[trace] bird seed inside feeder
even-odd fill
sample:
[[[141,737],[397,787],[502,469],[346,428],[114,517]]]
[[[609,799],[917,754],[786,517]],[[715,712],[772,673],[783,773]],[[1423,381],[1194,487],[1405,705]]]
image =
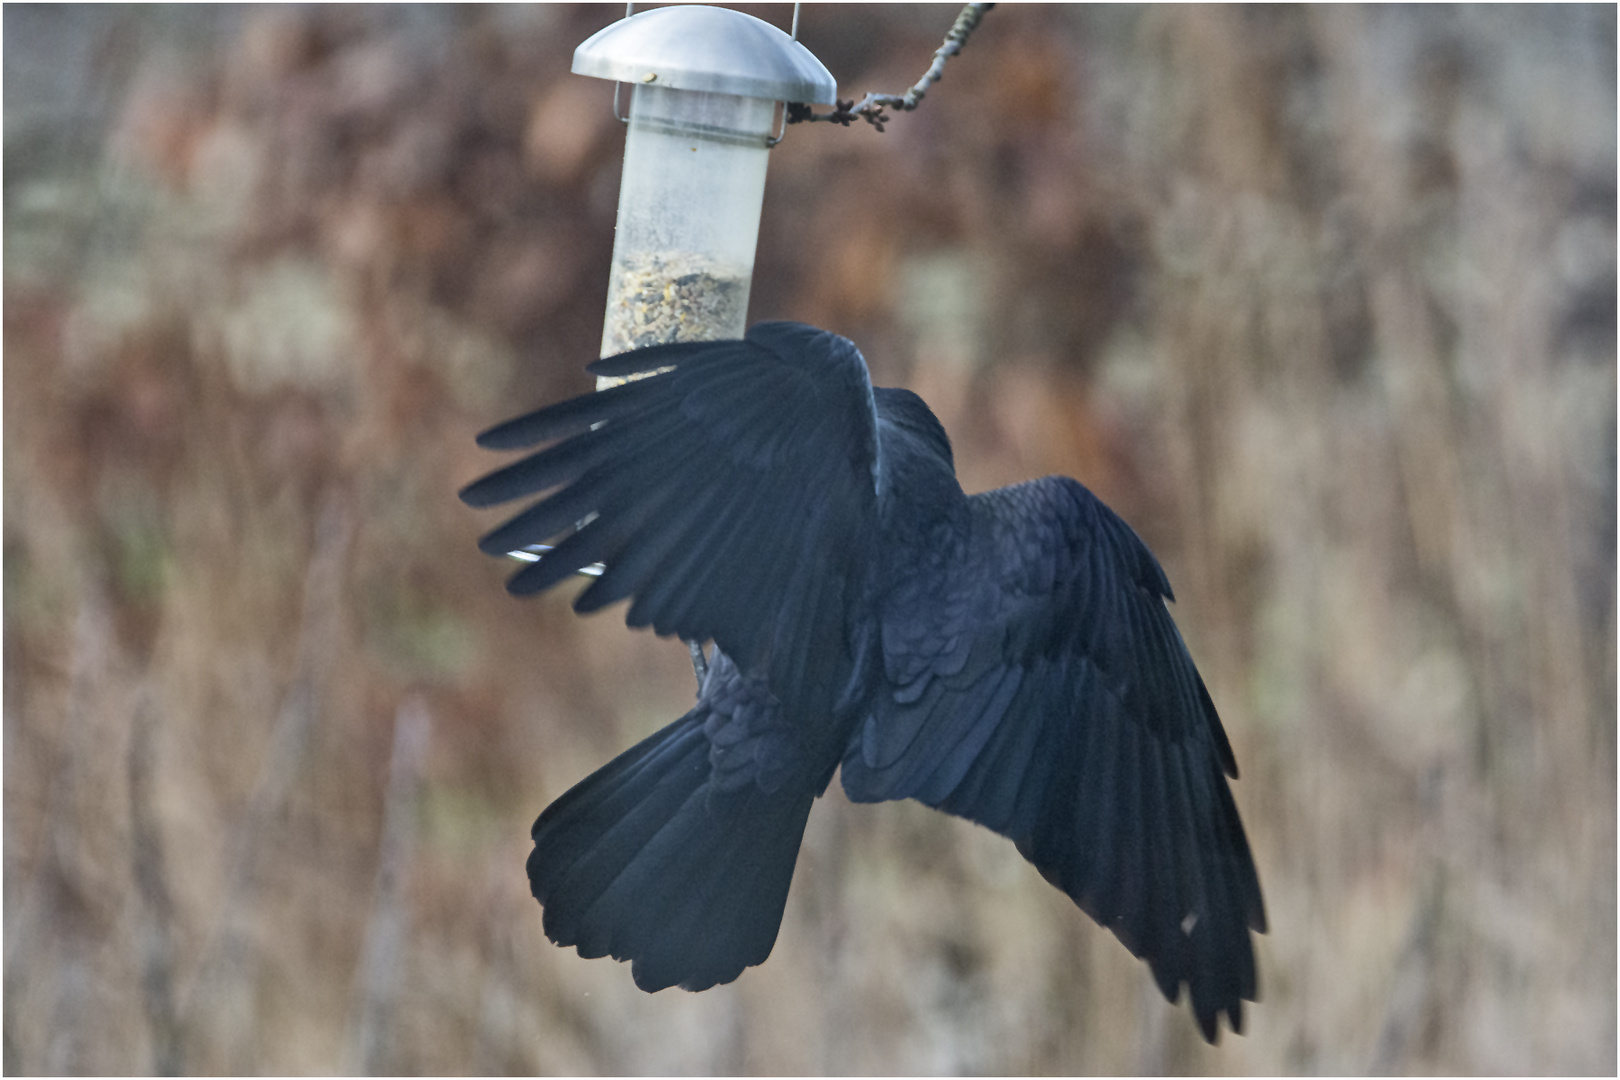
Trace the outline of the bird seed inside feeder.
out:
[[[751,276],[748,269],[722,265],[703,255],[689,252],[668,251],[660,252],[635,252],[614,266],[600,355],[609,356],[652,345],[743,337]],[[599,386],[613,385],[626,379],[599,380]]]

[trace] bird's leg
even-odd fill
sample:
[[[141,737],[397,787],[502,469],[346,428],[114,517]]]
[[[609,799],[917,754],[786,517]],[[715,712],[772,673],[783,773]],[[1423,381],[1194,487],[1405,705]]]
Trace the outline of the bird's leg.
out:
[[[697,680],[700,694],[708,672],[708,663],[701,643],[695,640],[687,641],[689,648],[695,676]]]

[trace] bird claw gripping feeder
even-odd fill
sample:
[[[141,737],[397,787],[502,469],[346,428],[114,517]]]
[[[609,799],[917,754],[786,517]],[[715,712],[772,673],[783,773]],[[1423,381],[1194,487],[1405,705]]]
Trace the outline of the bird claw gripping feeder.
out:
[[[572,71],[633,86],[601,355],[612,355],[648,345],[743,337],[768,159],[778,103],[834,104],[837,82],[809,50],[782,30],[745,13],[711,6],[681,5],[632,14],[593,35],[576,48]]]

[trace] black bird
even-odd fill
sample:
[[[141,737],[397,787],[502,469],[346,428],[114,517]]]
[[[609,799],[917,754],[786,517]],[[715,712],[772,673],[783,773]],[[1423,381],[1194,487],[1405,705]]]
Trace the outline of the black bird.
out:
[[[967,497],[960,488],[945,430],[915,393],[871,386],[863,357],[849,340],[802,324],[777,322],[755,325],[743,340],[651,346],[590,364],[593,374],[640,378],[524,415],[482,434],[480,445],[499,450],[548,445],[460,493],[474,507],[548,493],[479,543],[491,555],[554,540],[557,546],[510,578],[513,594],[541,592],[595,562],[605,567],[573,604],[581,614],[629,598],[628,625],[715,645],[695,708],[577,784],[537,818],[527,870],[549,938],[586,956],[627,959],[642,990],[710,988],[767,959],[778,931],[808,812],[837,770],[852,801],[914,798],[1004,834],[1043,875],[1146,962],[1170,1002],[1185,983],[1204,1038],[1215,1041],[1219,1013],[1241,1032],[1243,1001],[1257,999],[1251,932],[1266,930],[1261,888],[1227,778],[1238,770],[1217,713],[1166,606],[1172,591],[1157,561],[1131,529],[1078,481],[1056,476]]]

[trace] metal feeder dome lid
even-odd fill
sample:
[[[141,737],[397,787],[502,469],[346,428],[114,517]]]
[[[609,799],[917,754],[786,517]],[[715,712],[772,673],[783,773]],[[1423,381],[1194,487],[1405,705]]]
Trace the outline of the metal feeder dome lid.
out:
[[[836,83],[829,70],[803,45],[773,25],[742,12],[705,5],[682,5],[646,10],[609,25],[582,42],[575,51],[572,72],[634,84],[650,84],[684,90],[707,91],[789,102],[835,104]]]

